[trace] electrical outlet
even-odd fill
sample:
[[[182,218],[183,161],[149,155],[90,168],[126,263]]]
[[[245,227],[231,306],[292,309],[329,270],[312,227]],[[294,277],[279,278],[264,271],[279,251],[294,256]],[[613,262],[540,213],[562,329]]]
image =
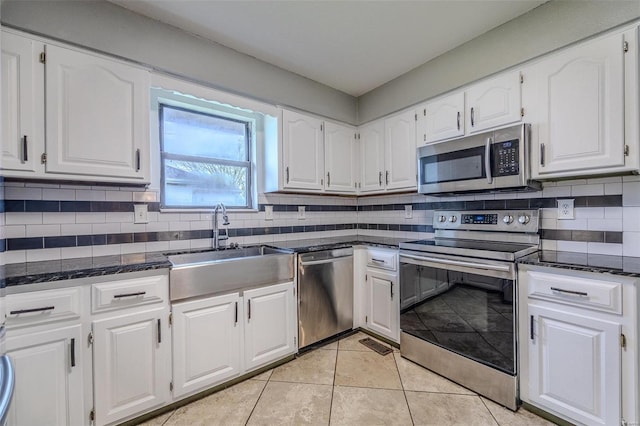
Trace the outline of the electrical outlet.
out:
[[[305,206],[298,206],[298,220],[304,220],[306,216],[305,215]]]
[[[134,206],[134,223],[136,224],[147,223],[149,222],[148,217],[148,206],[145,204],[137,204],[135,205]]]
[[[559,220],[574,219],[574,199],[563,199],[561,200],[557,200],[558,204],[557,219]]]
[[[413,216],[412,209],[412,205],[405,205],[405,218],[407,219],[411,219]]]
[[[273,206],[271,205],[266,205],[265,208],[265,220],[273,220]]]

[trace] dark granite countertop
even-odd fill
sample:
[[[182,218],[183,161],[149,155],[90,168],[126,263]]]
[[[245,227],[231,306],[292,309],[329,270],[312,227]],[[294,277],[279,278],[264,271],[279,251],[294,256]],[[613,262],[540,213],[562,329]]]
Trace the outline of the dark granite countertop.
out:
[[[591,272],[604,273],[634,277],[640,277],[640,257],[630,257],[592,254],[543,250],[518,259],[517,263],[532,265]]]
[[[151,252],[120,255],[81,258],[11,264],[6,265],[0,268],[0,288],[7,287],[72,279],[110,275],[132,272],[167,268],[171,266],[166,252]],[[268,244],[269,246],[291,250],[298,253],[345,247],[349,247],[360,244],[396,248],[403,239],[392,238],[355,236],[284,241]],[[183,251],[170,254],[184,253]]]

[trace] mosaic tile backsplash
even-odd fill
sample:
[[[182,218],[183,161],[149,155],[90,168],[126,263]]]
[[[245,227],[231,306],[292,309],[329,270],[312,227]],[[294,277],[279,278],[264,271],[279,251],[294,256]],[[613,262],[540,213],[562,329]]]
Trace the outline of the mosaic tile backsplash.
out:
[[[433,212],[438,209],[497,209],[540,208],[542,245],[544,249],[600,254],[640,256],[640,176],[627,176],[545,183],[542,192],[482,194],[451,197],[435,197],[413,194],[349,197],[289,194],[260,194],[258,210],[244,212],[236,211],[229,214],[230,224],[227,229],[231,242],[247,245],[297,239],[319,238],[346,235],[373,235],[414,239],[431,237]],[[160,212],[157,192],[140,188],[19,182],[7,181],[2,186],[5,200],[0,213],[0,253],[5,263],[46,260],[181,249],[204,248],[211,246],[211,212]],[[574,198],[575,220],[557,220],[557,199]],[[133,204],[148,204],[149,222],[145,224],[134,224]],[[273,206],[272,219],[266,220],[265,206]],[[305,206],[304,218],[299,217],[298,206]],[[410,218],[406,217],[405,206],[411,206]]]

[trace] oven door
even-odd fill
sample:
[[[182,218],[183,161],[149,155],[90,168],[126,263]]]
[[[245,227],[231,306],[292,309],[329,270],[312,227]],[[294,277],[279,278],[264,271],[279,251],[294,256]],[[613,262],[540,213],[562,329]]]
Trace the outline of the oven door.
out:
[[[400,325],[401,331],[511,375],[516,375],[516,354],[515,263],[431,254],[409,251],[400,251],[400,286],[401,306]]]

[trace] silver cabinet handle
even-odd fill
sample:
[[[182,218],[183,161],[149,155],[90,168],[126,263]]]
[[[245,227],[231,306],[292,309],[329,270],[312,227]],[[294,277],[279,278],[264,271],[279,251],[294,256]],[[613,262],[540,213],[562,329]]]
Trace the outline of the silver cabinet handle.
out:
[[[393,299],[393,282],[390,282],[390,297],[392,301]]]
[[[461,114],[459,110],[457,113],[457,130],[460,130],[461,122],[460,124]]]
[[[330,187],[330,172],[327,172],[327,187]]]
[[[75,338],[72,338],[70,341],[70,359],[71,367],[75,367],[76,365],[75,343]]]
[[[248,320],[252,319],[251,318],[251,299],[248,299]]]
[[[27,313],[43,312],[51,310],[53,310],[56,308],[53,306],[47,306],[45,307],[35,308],[25,309],[10,311],[11,316],[12,315],[17,315]]]
[[[381,263],[385,263],[384,260],[373,258],[371,260],[372,262]]]
[[[382,174],[383,174],[381,170],[379,173],[379,186],[382,186]]]
[[[158,344],[162,343],[161,326],[161,319],[158,319],[157,322],[157,338]]]
[[[238,303],[236,300],[235,305],[235,324],[239,323],[238,322]]]
[[[285,171],[286,173],[286,183],[289,183],[289,166],[287,166]]]
[[[580,291],[568,290],[554,287],[550,287],[551,292],[552,291],[569,294],[572,295],[587,297],[589,293]]]
[[[475,125],[474,116],[474,107],[471,107],[470,112],[471,126],[473,126]]]
[[[485,150],[485,167],[487,183],[491,184],[492,182],[491,162],[490,153],[491,155],[491,150],[492,138],[488,137],[486,141]]]
[[[136,172],[139,172],[141,168],[141,154],[140,149],[137,149],[136,152]]]
[[[540,164],[543,168],[545,165],[545,146],[543,142],[541,145],[540,143]]]
[[[534,338],[534,316],[532,315],[530,315],[530,338],[533,342]]]
[[[22,162],[24,163],[28,161],[28,146],[27,135],[23,135],[22,146],[23,149],[22,152]]]
[[[112,297],[115,299],[121,298],[132,297],[141,296],[146,294],[146,291],[141,291],[139,292],[129,293],[121,294],[117,294]]]
[[[386,171],[386,184],[388,187],[389,183],[389,180],[390,172],[388,171]]]

